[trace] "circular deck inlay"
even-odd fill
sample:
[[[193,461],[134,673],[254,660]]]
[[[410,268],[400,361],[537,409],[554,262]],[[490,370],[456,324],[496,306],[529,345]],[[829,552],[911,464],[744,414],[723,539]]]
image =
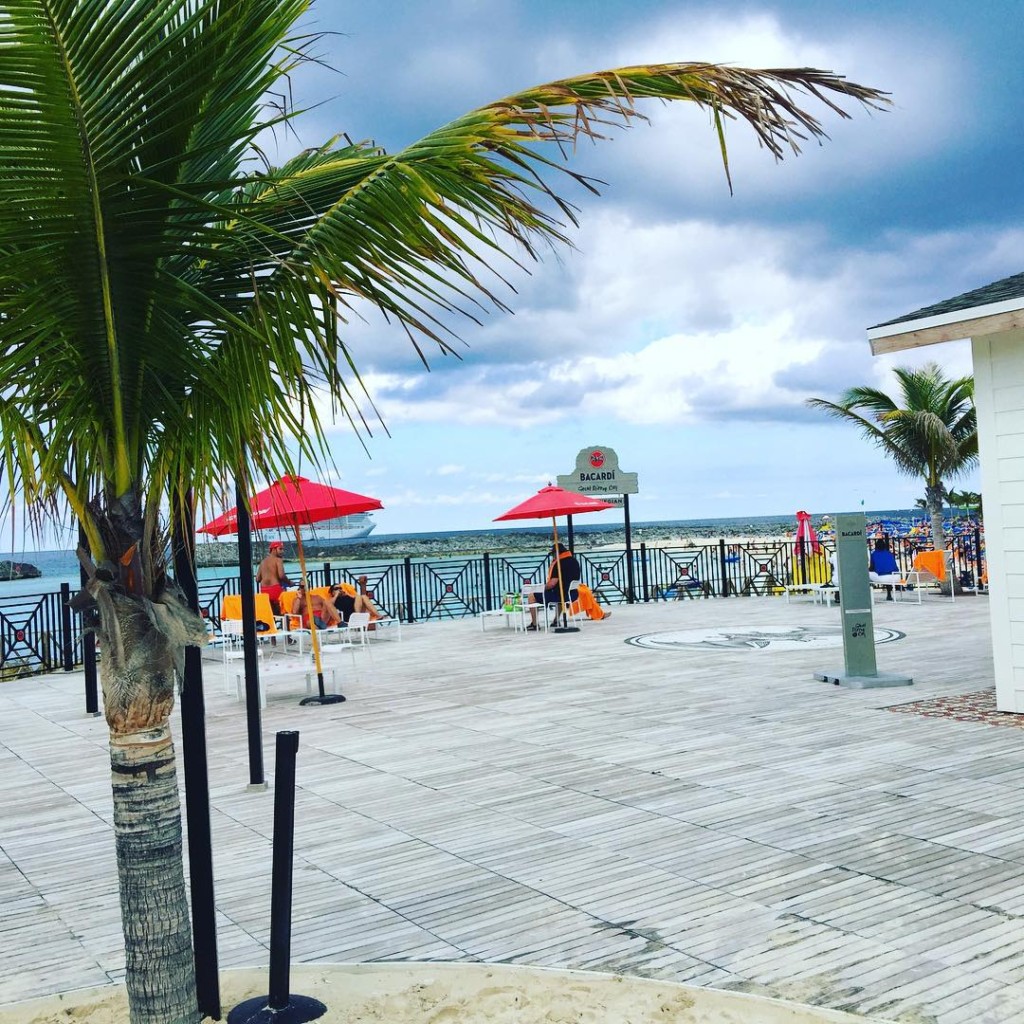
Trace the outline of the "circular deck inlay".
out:
[[[657,632],[626,638],[626,643],[643,648],[661,650],[720,650],[785,651],[842,648],[842,632],[840,626],[769,626],[761,627],[737,626],[713,629],[706,628]],[[875,626],[874,637],[876,645],[900,640],[906,635],[898,630]]]

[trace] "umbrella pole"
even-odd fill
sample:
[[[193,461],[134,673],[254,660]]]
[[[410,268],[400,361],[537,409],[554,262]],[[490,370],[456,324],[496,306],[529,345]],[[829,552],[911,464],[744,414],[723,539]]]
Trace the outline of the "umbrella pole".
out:
[[[555,562],[559,588],[559,612],[562,618],[562,624],[553,631],[559,633],[578,632],[580,627],[568,625],[567,620],[565,600],[565,593],[560,554],[558,548],[557,520],[554,516],[552,520],[553,532],[553,548],[555,556]]]
[[[306,597],[311,636],[311,644],[317,676],[318,688],[318,694],[301,700],[299,705],[316,704],[324,705],[343,702],[347,699],[341,694],[327,694],[325,690],[320,647],[312,602],[312,596],[309,589],[300,528],[297,522],[295,528],[296,543],[300,566],[300,573]]]

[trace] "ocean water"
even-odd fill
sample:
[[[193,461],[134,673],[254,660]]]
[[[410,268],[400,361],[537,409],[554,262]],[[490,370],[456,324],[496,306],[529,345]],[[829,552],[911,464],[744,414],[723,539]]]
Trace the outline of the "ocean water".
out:
[[[79,585],[79,564],[72,550],[41,550],[10,553],[0,551],[0,560],[32,563],[42,571],[42,577],[28,580],[0,580],[0,598],[56,592],[65,581],[75,590]],[[737,535],[782,535],[795,529],[795,517],[791,515],[716,518],[712,519],[633,522],[632,528],[679,529],[681,533],[710,537]],[[447,539],[458,540],[476,536],[495,537],[499,542],[502,535],[538,534],[547,539],[549,527],[544,521],[528,526],[512,528],[393,534],[375,534],[360,543],[413,541]],[[877,510],[864,512],[868,522],[885,519],[909,521],[923,518],[922,510]],[[573,524],[575,533],[600,533],[622,529],[622,522],[591,524],[577,520]],[[199,569],[199,579],[219,579],[231,574],[229,569],[211,567]],[[294,579],[298,574],[298,563],[287,563],[287,569]],[[816,526],[820,523],[821,515],[814,515],[813,520]],[[344,561],[335,554],[331,559],[337,562]]]

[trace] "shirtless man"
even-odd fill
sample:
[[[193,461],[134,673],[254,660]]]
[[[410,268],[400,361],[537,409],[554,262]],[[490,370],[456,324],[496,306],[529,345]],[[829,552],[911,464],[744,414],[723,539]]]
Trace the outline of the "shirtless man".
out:
[[[261,562],[257,570],[256,579],[260,591],[268,595],[275,614],[282,614],[279,602],[281,594],[285,586],[291,586],[291,582],[286,575],[284,567],[283,550],[284,546],[281,541],[272,541],[269,546],[269,553]]]

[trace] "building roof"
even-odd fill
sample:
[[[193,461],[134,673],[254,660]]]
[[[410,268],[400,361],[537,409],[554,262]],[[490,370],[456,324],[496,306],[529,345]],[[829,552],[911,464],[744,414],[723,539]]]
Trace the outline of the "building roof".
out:
[[[918,346],[1024,328],[1024,273],[1010,276],[874,326],[867,330],[874,354],[897,351]]]
[[[871,330],[945,314],[952,313],[1014,299],[1024,299],[1024,272],[1000,280],[917,310],[889,321],[873,326]]]

